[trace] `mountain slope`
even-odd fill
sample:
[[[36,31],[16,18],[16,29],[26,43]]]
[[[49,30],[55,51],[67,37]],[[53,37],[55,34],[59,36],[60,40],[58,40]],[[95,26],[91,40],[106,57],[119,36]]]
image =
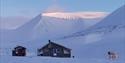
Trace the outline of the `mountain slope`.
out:
[[[50,39],[55,39],[59,37],[63,37],[63,36],[71,34],[75,32],[77,32],[81,30],[86,29],[91,26],[92,26],[99,21],[84,21],[84,19],[80,18],[71,19],[67,18],[69,19],[65,18],[66,19],[52,17],[46,16],[42,15],[44,14],[40,14],[34,18],[30,21],[29,21],[23,25],[17,28],[18,29],[10,30],[0,30],[0,32],[1,36],[0,36],[2,47],[5,47],[11,45],[9,46],[13,46],[10,44],[6,45],[5,43],[4,45],[4,42],[9,43],[11,42],[12,44],[16,42],[20,42],[20,43],[33,41],[37,40],[38,42],[38,40],[43,41],[45,40],[46,41]]]
[[[124,28],[125,26],[125,20],[124,15],[125,17],[125,11],[124,13],[125,9],[125,5],[121,7],[109,15],[101,21],[92,27],[84,31],[80,31],[68,36],[66,36],[63,38],[72,37],[85,35],[91,33],[97,33],[95,32],[105,33],[110,32],[117,28]]]

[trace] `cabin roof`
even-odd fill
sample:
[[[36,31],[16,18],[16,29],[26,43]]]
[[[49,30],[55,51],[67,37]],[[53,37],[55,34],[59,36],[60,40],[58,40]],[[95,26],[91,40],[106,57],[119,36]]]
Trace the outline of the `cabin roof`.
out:
[[[21,46],[16,46],[15,49],[22,48],[23,49],[27,49],[25,47]]]
[[[49,44],[53,44],[54,45],[59,46],[66,49],[71,50],[71,49],[61,45],[53,42],[49,41],[50,42],[41,48],[42,49],[43,49],[49,45]]]

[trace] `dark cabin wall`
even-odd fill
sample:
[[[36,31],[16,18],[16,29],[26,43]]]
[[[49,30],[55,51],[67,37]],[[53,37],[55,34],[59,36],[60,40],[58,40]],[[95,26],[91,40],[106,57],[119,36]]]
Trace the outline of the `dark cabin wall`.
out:
[[[70,50],[58,45],[52,44],[50,43],[48,44],[44,47],[41,49],[41,53],[42,52],[44,53],[39,56],[46,56],[59,57],[71,57],[71,51]],[[54,52],[56,52],[53,50],[57,50],[56,53],[57,51],[57,56],[54,56]],[[64,50],[65,50],[70,54],[64,54]]]
[[[18,47],[14,48],[14,50],[12,50],[12,56],[26,56],[26,48],[22,47]]]

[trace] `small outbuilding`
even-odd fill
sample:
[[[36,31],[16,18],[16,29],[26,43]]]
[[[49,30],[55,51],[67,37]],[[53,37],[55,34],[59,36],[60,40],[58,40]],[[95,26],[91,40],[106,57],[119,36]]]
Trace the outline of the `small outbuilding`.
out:
[[[12,51],[12,56],[26,56],[26,48],[22,46],[19,46],[15,47]]]
[[[49,39],[49,43],[42,47],[43,48],[38,49],[38,56],[44,56],[57,57],[65,57],[70,58],[71,56],[71,49],[67,48],[63,46],[50,41]]]

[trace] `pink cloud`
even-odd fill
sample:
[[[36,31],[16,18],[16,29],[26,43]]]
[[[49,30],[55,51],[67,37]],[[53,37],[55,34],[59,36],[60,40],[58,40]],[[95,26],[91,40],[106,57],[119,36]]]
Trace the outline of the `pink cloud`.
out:
[[[78,14],[81,14],[81,17],[87,19],[88,19],[101,18],[105,18],[103,17],[107,16],[108,13],[106,12],[85,12],[81,13]]]
[[[108,13],[106,12],[69,12],[71,13],[65,12],[55,12],[51,13],[43,13],[43,16],[46,16],[60,18],[67,18],[65,19],[69,18],[67,19],[72,18],[70,19],[79,18],[88,19],[92,19],[105,18],[103,17],[107,16]]]

